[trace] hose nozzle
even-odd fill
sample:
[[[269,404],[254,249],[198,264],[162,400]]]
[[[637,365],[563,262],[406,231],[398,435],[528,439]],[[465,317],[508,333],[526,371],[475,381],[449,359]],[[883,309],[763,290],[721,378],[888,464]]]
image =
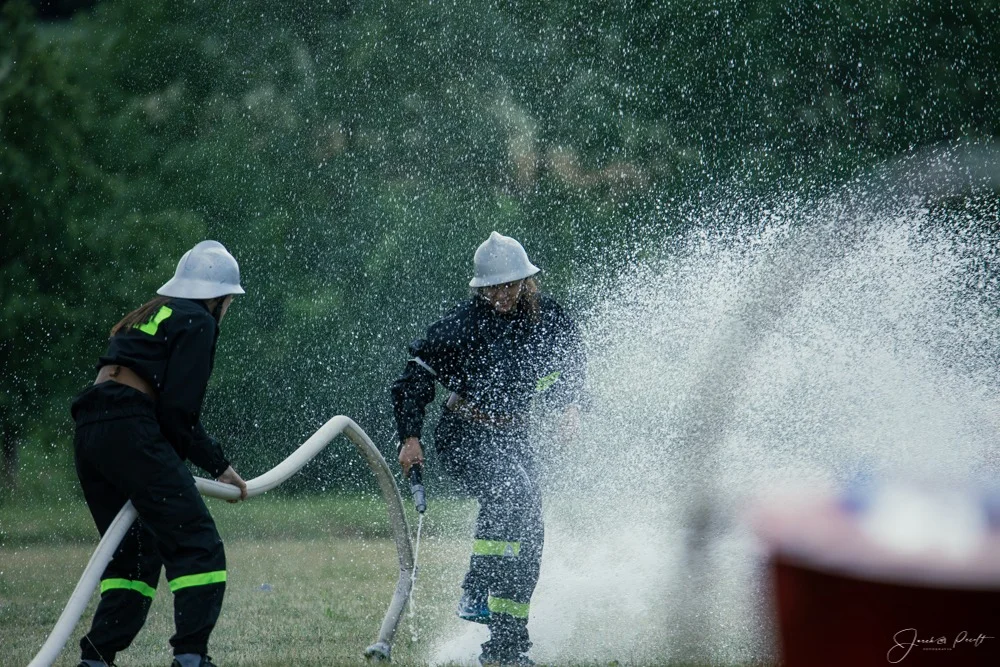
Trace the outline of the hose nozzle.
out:
[[[411,467],[409,477],[411,493],[413,497],[416,509],[421,514],[425,512],[426,508],[425,490],[422,481],[422,465],[415,465]]]

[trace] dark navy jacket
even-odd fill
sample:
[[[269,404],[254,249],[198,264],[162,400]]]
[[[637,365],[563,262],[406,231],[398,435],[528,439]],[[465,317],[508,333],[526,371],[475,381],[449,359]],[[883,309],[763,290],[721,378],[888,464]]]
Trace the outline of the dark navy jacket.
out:
[[[156,389],[156,412],[161,431],[182,457],[188,459],[214,477],[218,477],[229,465],[218,443],[207,434],[200,421],[200,414],[207,384],[213,368],[215,351],[219,330],[217,322],[202,302],[175,298],[168,302],[145,324],[121,331],[110,339],[107,351],[99,360],[98,367],[115,364],[129,367]]]
[[[426,406],[434,399],[436,382],[461,395],[472,407],[485,414],[509,417],[525,416],[536,397],[556,410],[579,400],[585,376],[585,356],[577,325],[553,299],[541,294],[537,318],[521,307],[510,314],[498,314],[488,302],[478,297],[461,304],[429,327],[426,336],[409,345],[411,359],[391,388],[399,439],[421,435]]]

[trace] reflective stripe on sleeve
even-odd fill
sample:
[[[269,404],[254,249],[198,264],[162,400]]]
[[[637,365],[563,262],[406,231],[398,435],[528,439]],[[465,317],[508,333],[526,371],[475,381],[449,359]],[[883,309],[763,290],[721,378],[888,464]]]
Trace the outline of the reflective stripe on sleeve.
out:
[[[106,579],[101,581],[100,592],[102,595],[111,590],[131,590],[136,592],[151,599],[155,598],[156,589],[141,581],[135,581],[119,578]]]
[[[170,581],[169,586],[172,593],[185,588],[226,582],[226,570],[218,571],[182,576]]]
[[[561,375],[561,371],[556,371],[537,380],[536,385],[536,391],[541,392],[545,391],[558,381]]]
[[[432,376],[436,377],[437,375],[436,371],[420,358],[415,356],[411,360],[419,366],[429,372]]]

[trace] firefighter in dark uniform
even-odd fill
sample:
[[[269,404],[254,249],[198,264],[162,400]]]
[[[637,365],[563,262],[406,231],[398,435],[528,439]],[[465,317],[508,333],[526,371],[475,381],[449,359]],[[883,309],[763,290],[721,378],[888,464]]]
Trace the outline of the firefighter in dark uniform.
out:
[[[535,455],[529,440],[528,417],[533,404],[560,411],[567,430],[573,430],[579,418],[578,403],[586,369],[580,334],[573,321],[554,300],[540,293],[534,275],[538,272],[517,240],[495,233],[477,248],[474,259],[473,297],[430,326],[425,337],[410,344],[411,359],[391,388],[400,443],[399,461],[407,477],[412,467],[424,464],[420,440],[426,406],[434,399],[436,382],[450,392],[435,431],[435,447],[446,469],[479,503],[472,554],[457,615],[489,626],[491,639],[482,645],[482,664],[533,664],[527,656],[530,645],[527,628],[531,596],[538,580],[543,542],[542,506]]]
[[[206,645],[220,612],[226,581],[226,561],[221,538],[184,462],[187,458],[219,481],[236,485],[246,498],[246,484],[228,463],[218,443],[202,428],[199,416],[205,391],[212,370],[219,325],[234,295],[243,294],[236,260],[216,241],[203,241],[182,256],[174,277],[158,290],[159,296],[126,316],[112,330],[107,352],[99,359],[97,381],[77,397],[71,409],[76,424],[75,463],[86,501],[100,533],[104,534],[126,501],[131,501],[138,515],[102,576],[100,600],[90,630],[81,640],[81,667],[113,664],[116,654],[129,646],[143,625],[163,566],[174,600],[176,634],[170,639],[174,653],[173,667],[211,667]]]

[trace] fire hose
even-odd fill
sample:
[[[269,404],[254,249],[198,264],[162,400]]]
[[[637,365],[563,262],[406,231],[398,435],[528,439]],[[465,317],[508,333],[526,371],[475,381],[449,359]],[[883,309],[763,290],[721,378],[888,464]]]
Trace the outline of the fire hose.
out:
[[[365,657],[391,660],[391,644],[413,585],[414,557],[399,490],[386,462],[371,440],[355,422],[346,416],[336,416],[331,419],[278,465],[262,475],[247,481],[247,497],[256,496],[275,488],[296,473],[320,452],[341,432],[355,445],[374,473],[387,508],[399,561],[400,572],[394,593],[380,628],[376,643],[364,650]],[[57,658],[80,619],[110,560],[137,515],[131,502],[127,502],[108,528],[87,565],[67,604],[46,641],[28,667],[49,667]],[[228,500],[238,499],[241,493],[236,486],[196,477],[196,486],[202,495]]]

